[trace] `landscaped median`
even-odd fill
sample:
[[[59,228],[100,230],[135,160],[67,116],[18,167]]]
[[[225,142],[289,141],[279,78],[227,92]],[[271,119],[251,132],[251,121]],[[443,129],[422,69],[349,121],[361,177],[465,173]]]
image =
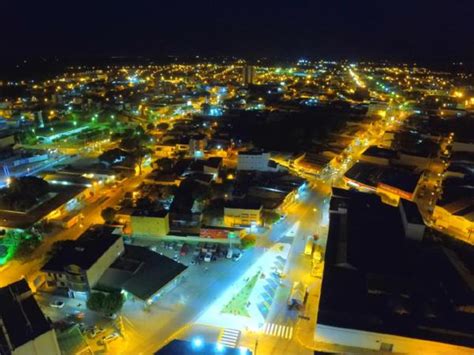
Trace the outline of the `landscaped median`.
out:
[[[250,316],[247,307],[248,307],[249,299],[253,289],[257,282],[260,275],[260,271],[250,278],[241,290],[237,294],[233,296],[229,303],[226,304],[222,310],[222,313],[226,313],[248,317]]]

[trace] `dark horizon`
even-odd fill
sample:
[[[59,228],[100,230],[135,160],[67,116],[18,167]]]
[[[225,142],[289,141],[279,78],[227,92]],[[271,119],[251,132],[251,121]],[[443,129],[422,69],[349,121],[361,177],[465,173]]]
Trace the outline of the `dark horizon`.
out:
[[[380,60],[436,62],[473,61],[474,30],[469,21],[474,15],[474,3],[462,0],[447,5],[424,1],[410,2],[403,0],[392,5],[376,1],[367,1],[348,4],[328,4],[321,2],[295,1],[290,4],[280,1],[259,3],[241,2],[236,6],[211,2],[198,3],[187,1],[167,4],[134,2],[94,3],[86,1],[75,7],[68,7],[60,4],[30,3],[11,3],[3,5],[4,25],[8,30],[3,47],[3,63],[21,58],[62,57],[156,56],[161,57],[172,55],[189,56],[193,55],[208,56],[232,55],[247,58],[267,57],[290,58],[304,57],[355,60]]]

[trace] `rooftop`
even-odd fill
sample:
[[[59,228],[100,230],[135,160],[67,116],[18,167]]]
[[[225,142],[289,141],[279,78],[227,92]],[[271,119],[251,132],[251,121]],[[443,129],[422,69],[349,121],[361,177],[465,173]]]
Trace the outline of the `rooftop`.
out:
[[[0,289],[0,318],[2,321],[2,327],[0,327],[0,353],[5,354],[10,353],[9,342],[13,350],[51,330],[51,326],[39,307],[26,281],[23,279]]]
[[[74,242],[65,246],[62,250],[51,258],[41,269],[45,271],[64,271],[65,267],[72,265],[76,265],[85,270],[89,269],[111,246],[117,242],[121,237],[113,234],[115,228],[106,226],[99,225],[91,227],[87,230]]]
[[[474,315],[465,310],[474,304],[474,288],[472,280],[472,270],[464,270],[454,252],[439,246],[415,243],[405,238],[399,209],[383,204],[377,196],[353,191],[342,191],[335,189],[331,203],[331,210],[342,204],[347,208],[347,215],[331,213],[320,305],[318,316],[318,323],[332,326],[441,342],[470,347],[474,346],[474,337],[472,330]]]
[[[163,287],[184,271],[187,267],[167,257],[152,251],[147,248],[138,246],[125,245],[125,251],[110,267],[104,274],[99,281],[99,287],[123,289],[140,299],[146,301],[155,294]]]

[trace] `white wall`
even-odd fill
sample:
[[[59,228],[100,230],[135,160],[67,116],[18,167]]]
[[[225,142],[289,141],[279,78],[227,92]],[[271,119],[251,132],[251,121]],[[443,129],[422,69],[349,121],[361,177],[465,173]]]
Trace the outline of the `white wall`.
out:
[[[458,346],[436,342],[416,339],[386,334],[369,332],[358,330],[334,327],[325,325],[317,324],[315,336],[315,341],[374,350],[379,350],[382,343],[393,344],[392,352],[396,353],[431,354],[473,354],[472,349],[465,347]]]
[[[15,349],[13,352],[14,355],[60,355],[61,353],[57,340],[56,335],[53,329],[45,333],[23,345]]]

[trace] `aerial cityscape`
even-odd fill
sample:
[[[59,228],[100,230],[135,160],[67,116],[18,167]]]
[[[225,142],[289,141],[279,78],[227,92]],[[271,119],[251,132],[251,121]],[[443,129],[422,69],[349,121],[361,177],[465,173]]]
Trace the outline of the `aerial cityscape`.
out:
[[[274,12],[261,4],[229,9],[155,4],[140,9],[143,18],[129,20],[130,30],[114,27],[119,11],[99,4],[94,15],[81,8],[54,26],[27,23],[6,39],[0,72],[0,354],[297,354],[352,353],[474,354],[474,93],[472,28],[459,40],[440,33],[451,29],[449,19],[429,37],[414,24],[413,42],[405,39],[407,28],[395,33],[386,25],[399,18],[385,13],[373,41],[386,35],[390,43],[371,46],[362,40],[367,28],[343,17],[362,9],[320,9],[318,26],[309,14],[301,14],[299,30],[285,14],[294,11],[310,12],[314,5],[284,5]],[[27,10],[11,4],[5,22],[12,23],[25,11],[25,20],[41,13],[47,21],[63,12],[56,7],[41,11],[36,4]],[[165,18],[155,28],[146,23],[151,10],[181,13],[186,24],[168,29],[176,19]],[[413,7],[414,12],[448,17],[453,10]],[[330,21],[341,22],[325,46],[321,36]],[[87,30],[70,29],[77,19],[90,19]],[[271,20],[282,24],[272,35],[264,24]],[[435,44],[446,48],[442,56],[432,52]],[[460,18],[468,18],[471,4]]]

